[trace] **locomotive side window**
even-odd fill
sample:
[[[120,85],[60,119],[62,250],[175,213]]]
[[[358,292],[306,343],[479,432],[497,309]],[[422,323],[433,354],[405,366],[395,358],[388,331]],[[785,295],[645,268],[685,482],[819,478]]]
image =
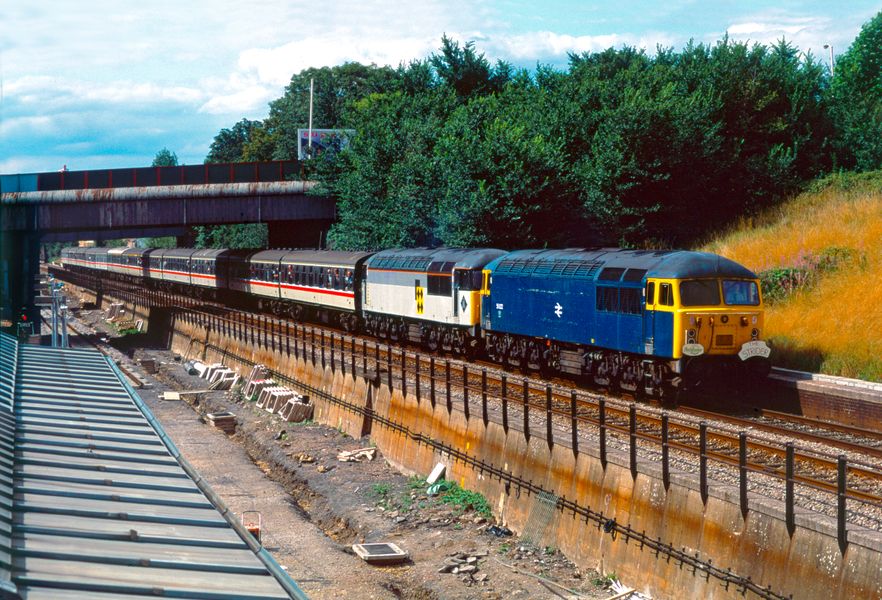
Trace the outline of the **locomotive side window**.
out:
[[[660,284],[659,293],[658,304],[666,306],[673,306],[673,292],[671,284],[665,283]]]
[[[612,287],[596,287],[596,310],[607,312],[615,312],[619,310],[619,299],[618,288]]]
[[[443,275],[432,273],[428,273],[427,293],[430,295],[445,296],[450,296],[452,293],[452,278],[448,275]]]
[[[642,290],[638,288],[621,288],[620,293],[620,312],[633,315],[639,315],[641,312],[640,296]]]
[[[645,299],[645,303],[648,307],[655,304],[655,282],[650,282],[646,284]]]

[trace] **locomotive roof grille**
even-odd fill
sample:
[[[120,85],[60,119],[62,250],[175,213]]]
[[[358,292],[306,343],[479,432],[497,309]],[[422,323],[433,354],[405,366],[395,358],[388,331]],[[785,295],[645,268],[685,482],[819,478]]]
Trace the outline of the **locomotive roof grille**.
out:
[[[591,278],[598,269],[602,263],[595,261],[572,259],[552,259],[518,258],[502,260],[496,268],[495,272],[522,275],[529,275],[533,274],[540,275],[551,274],[571,278]]]

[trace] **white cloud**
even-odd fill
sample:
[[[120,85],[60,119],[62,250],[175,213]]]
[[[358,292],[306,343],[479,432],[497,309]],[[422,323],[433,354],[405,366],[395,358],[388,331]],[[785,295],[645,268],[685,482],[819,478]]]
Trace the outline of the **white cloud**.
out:
[[[48,135],[58,130],[54,119],[49,116],[25,116],[21,117],[6,118],[0,121],[0,136],[23,134],[40,135]]]
[[[773,9],[750,15],[728,26],[726,31],[732,40],[772,45],[783,39],[795,46],[803,53],[812,53],[815,58],[827,62],[827,51],[822,47],[826,44],[832,44],[838,53],[843,52],[852,41],[860,24],[860,17],[839,18],[835,19],[823,16],[797,16],[777,9]],[[718,40],[722,34],[715,33],[708,36]],[[847,21],[855,22],[846,26]]]
[[[417,37],[391,37],[381,34],[376,37],[363,37],[356,31],[339,30],[295,40],[275,48],[252,48],[241,52],[237,66],[246,73],[254,73],[261,82],[283,86],[289,82],[292,75],[308,67],[319,67],[339,65],[348,62],[397,66],[400,62],[424,57],[437,48],[440,42],[440,33]]]

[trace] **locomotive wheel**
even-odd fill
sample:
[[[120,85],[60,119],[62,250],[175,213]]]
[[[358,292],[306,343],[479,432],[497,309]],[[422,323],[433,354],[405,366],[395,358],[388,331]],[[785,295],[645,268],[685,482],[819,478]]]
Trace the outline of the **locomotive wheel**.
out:
[[[429,332],[427,337],[427,341],[426,345],[431,352],[437,352],[439,346],[438,333],[433,327]]]

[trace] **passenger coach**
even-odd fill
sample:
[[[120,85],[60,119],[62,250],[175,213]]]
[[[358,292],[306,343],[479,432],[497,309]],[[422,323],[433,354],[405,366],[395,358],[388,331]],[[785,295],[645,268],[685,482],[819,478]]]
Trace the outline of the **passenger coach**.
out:
[[[360,252],[270,250],[255,253],[230,255],[230,289],[259,297],[262,305],[279,314],[287,314],[297,319],[305,318],[307,311],[320,322],[337,323],[346,330],[356,330],[361,306],[361,283],[365,260],[372,253]]]

